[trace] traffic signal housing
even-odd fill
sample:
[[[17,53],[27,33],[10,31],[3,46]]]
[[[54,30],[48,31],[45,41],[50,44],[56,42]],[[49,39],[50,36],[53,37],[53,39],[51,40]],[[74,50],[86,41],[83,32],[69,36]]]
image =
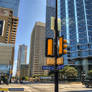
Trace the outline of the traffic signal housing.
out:
[[[59,56],[61,56],[65,54],[67,54],[67,52],[66,48],[68,47],[67,44],[67,39],[66,41],[63,37],[59,37]]]
[[[46,41],[46,57],[53,57],[53,39],[51,38],[47,38]]]

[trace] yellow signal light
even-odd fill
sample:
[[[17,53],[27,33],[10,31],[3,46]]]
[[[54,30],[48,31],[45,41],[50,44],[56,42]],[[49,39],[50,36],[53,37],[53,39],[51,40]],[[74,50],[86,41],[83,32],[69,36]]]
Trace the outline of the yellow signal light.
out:
[[[53,55],[53,40],[52,39],[48,39],[48,44],[47,49],[48,47],[47,55]]]
[[[67,43],[67,39],[66,41],[64,38],[63,43]]]
[[[63,54],[67,54],[67,50],[63,50]]]
[[[68,46],[66,44],[62,47],[64,48],[67,48]]]

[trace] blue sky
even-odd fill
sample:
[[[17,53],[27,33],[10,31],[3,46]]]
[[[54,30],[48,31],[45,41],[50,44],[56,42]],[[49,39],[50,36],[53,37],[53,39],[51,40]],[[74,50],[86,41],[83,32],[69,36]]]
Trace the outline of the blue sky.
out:
[[[15,75],[17,61],[18,51],[18,46],[22,44],[24,44],[28,46],[27,55],[27,63],[29,63],[30,44],[31,37],[31,33],[33,29],[35,22],[40,21],[45,23],[46,11],[46,0],[20,0],[19,13],[19,23],[16,37],[15,52],[14,67],[14,73]]]

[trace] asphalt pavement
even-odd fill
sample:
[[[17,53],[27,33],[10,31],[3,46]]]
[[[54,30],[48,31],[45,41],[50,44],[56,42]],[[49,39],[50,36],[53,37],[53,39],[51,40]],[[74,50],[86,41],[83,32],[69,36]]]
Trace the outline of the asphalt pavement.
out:
[[[0,85],[0,88],[24,88],[24,91],[19,91],[22,92],[54,92],[54,84],[53,83],[49,84],[51,83],[47,84],[49,83],[36,83],[32,84],[33,83],[29,84],[14,84],[4,85],[6,84]],[[59,92],[92,92],[92,88],[87,88],[83,85],[80,83],[68,83],[64,84],[59,84]],[[8,91],[8,92],[12,92],[12,91]],[[14,91],[14,92],[18,92],[16,91]]]

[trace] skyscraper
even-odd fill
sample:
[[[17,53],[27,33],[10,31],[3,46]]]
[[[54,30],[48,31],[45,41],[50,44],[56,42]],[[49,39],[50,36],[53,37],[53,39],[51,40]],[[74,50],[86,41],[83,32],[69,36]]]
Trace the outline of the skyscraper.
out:
[[[51,29],[51,25],[50,27],[51,23],[51,16],[55,17],[55,0],[47,0],[46,9],[46,38],[50,38],[54,37],[54,33]]]
[[[91,10],[92,8],[92,0],[58,0],[58,15],[61,19],[62,23],[61,31],[61,35],[64,35],[64,38],[67,39],[69,47],[68,49],[70,52],[70,54],[65,55],[64,62],[65,65],[69,65],[78,66],[81,70],[85,71],[86,74],[88,69],[92,69],[91,67],[92,65],[92,61],[91,63],[92,59],[92,30],[91,32],[92,26],[91,28],[92,24],[91,22],[92,18],[91,16],[92,14]],[[46,27],[47,28],[48,28],[47,24]],[[46,19],[48,16],[47,14]],[[48,10],[47,13],[48,15]],[[47,22],[46,25],[48,22],[47,20]],[[50,0],[46,0],[48,1]],[[50,17],[49,18],[50,20]]]
[[[4,43],[8,43],[15,44],[16,34],[18,23],[18,16],[19,2],[21,0],[6,0],[8,1],[4,0],[0,0],[0,26],[1,24],[0,29],[0,42]]]
[[[21,65],[25,64],[23,65],[27,64],[27,46],[23,44],[24,45],[19,45],[18,56],[17,68],[17,72],[20,72]]]
[[[38,74],[43,75],[44,73],[43,69],[42,71],[42,66],[46,64],[45,57],[45,24],[40,22],[36,22],[35,26],[34,27],[31,35],[31,39],[30,52],[30,59],[29,64],[30,72],[29,76],[36,75],[40,75]]]
[[[5,71],[5,67],[7,67],[7,69],[6,69],[9,74],[10,70],[11,72],[13,68],[14,56],[14,50],[16,37],[16,33],[18,25],[18,15],[19,1],[21,0],[0,0],[0,68],[1,66],[0,71],[3,69],[3,73]]]
[[[13,15],[17,17],[18,15],[19,4],[20,0],[0,0],[0,7],[11,9],[13,11]]]

